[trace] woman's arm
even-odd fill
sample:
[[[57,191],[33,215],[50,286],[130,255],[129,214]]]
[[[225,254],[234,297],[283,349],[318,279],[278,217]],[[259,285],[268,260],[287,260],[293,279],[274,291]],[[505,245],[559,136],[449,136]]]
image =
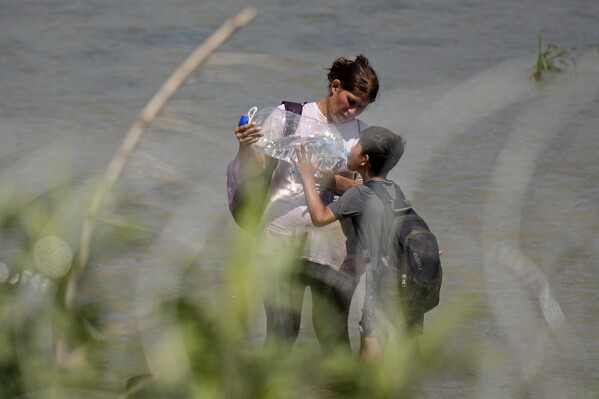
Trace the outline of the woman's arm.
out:
[[[333,191],[337,195],[341,196],[350,188],[358,184],[363,184],[361,177],[355,178],[357,174],[345,168],[342,168],[336,173],[331,169],[320,170],[320,177],[317,182],[323,187],[326,187],[327,189]]]
[[[346,191],[353,186],[358,184],[362,184],[362,179],[355,180],[341,175],[334,175],[328,188],[338,195],[342,195]]]
[[[239,143],[238,156],[245,175],[249,177],[258,175],[266,170],[266,165],[267,159],[265,155],[253,150],[250,146],[258,141],[262,134],[260,133],[261,127],[257,126],[255,122],[251,122],[240,126],[235,129],[235,135]]]

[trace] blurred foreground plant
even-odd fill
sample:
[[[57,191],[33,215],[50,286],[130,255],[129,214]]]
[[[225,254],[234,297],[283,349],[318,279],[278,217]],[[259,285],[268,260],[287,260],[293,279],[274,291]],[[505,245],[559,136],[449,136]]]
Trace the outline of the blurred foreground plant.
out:
[[[131,386],[127,398],[231,398],[264,399],[297,398],[343,398],[362,399],[418,397],[423,382],[442,371],[466,369],[473,366],[466,357],[453,354],[445,347],[447,329],[438,330],[416,342],[406,338],[388,341],[383,359],[376,363],[363,365],[356,354],[338,352],[331,356],[323,357],[317,347],[311,348],[296,348],[290,352],[278,347],[251,347],[238,340],[226,340],[230,333],[221,329],[227,324],[222,314],[217,319],[200,306],[181,300],[177,305],[182,338],[184,342],[191,369],[189,373],[181,373],[181,379],[165,379],[160,376],[146,376],[140,380],[140,384]]]
[[[562,72],[564,68],[571,64],[576,66],[576,62],[569,49],[564,48],[551,44],[550,43],[544,51],[542,47],[542,37],[540,29],[537,29],[537,59],[532,76],[533,80],[538,82],[541,81],[544,76],[552,72]]]
[[[249,329],[256,321],[257,286],[269,283],[269,270],[254,270],[248,260],[253,237],[237,229],[232,235],[227,267],[219,271],[218,281],[210,292],[205,292],[194,298],[183,294],[173,298],[160,299],[156,309],[163,329],[170,332],[143,349],[145,358],[162,364],[157,367],[130,370],[136,377],[120,382],[118,390],[106,390],[105,382],[110,371],[102,361],[104,352],[111,349],[115,337],[96,321],[100,310],[93,307],[94,300],[77,300],[72,308],[65,307],[64,290],[75,254],[74,235],[64,228],[73,224],[64,219],[65,209],[73,210],[71,188],[65,185],[17,207],[9,214],[3,213],[0,232],[3,244],[0,271],[0,367],[1,374],[0,398],[25,397],[36,392],[35,397],[62,398],[96,397],[145,398],[383,398],[415,396],[420,385],[438,371],[465,368],[468,364],[445,348],[449,333],[459,318],[449,314],[438,323],[428,323],[425,335],[418,345],[406,338],[389,341],[384,358],[378,363],[366,366],[359,362],[357,354],[339,353],[323,358],[318,345],[298,345],[288,353],[283,346],[263,348],[261,343],[251,339]],[[99,256],[120,257],[128,252],[144,249],[131,244],[152,241],[152,236],[137,224],[128,224],[123,217],[121,223],[104,226],[94,242],[92,260]],[[175,252],[163,267],[184,263],[188,269],[201,268],[210,262],[203,253],[198,254],[200,261],[179,258]],[[291,249],[282,248],[272,257],[281,256],[279,264],[296,257]],[[92,281],[90,286],[81,290],[80,295],[91,295]],[[183,348],[178,358],[171,355],[174,347]],[[215,256],[223,258],[222,247]],[[94,283],[111,284],[110,280]]]
[[[263,265],[254,265],[249,261],[254,237],[236,228],[233,234],[226,270],[222,270],[219,281],[220,293],[200,293],[197,298],[180,297],[164,303],[161,312],[177,314],[174,319],[178,333],[170,335],[170,339],[180,339],[185,349],[176,362],[165,363],[173,348],[166,341],[148,349],[157,353],[148,357],[158,360],[154,368],[163,370],[151,375],[142,375],[131,381],[126,398],[237,398],[241,399],[320,398],[402,398],[417,397],[422,383],[441,371],[470,369],[473,365],[465,354],[454,354],[446,345],[450,331],[465,316],[448,307],[446,316],[427,325],[427,333],[420,340],[412,340],[402,335],[389,339],[383,359],[375,364],[362,364],[357,354],[340,351],[324,357],[316,343],[312,347],[298,341],[291,351],[284,341],[269,347],[253,340],[250,326],[257,321],[255,304],[259,301],[261,286],[269,284],[275,273],[284,273],[290,269],[292,260],[297,258],[293,248],[280,248],[272,253],[272,265],[287,265],[277,270],[264,269]]]
[[[46,165],[59,179],[46,178],[40,186],[27,183],[31,176],[21,176],[21,185],[2,185],[0,196],[0,372],[0,398],[15,397],[36,391],[48,392],[48,396],[65,397],[55,392],[64,389],[96,389],[101,385],[103,366],[97,356],[106,348],[106,338],[97,325],[98,309],[94,302],[79,296],[76,306],[66,308],[65,287],[72,275],[77,249],[76,244],[85,206],[89,200],[94,182],[83,183],[76,190],[69,172],[61,170],[57,171]],[[126,215],[117,223],[106,221],[96,238],[92,255],[96,257],[108,250],[115,255],[132,249],[132,244],[149,237],[148,231],[138,224],[129,223]],[[4,170],[0,177],[3,181],[8,173]],[[35,165],[36,159],[29,159]]]

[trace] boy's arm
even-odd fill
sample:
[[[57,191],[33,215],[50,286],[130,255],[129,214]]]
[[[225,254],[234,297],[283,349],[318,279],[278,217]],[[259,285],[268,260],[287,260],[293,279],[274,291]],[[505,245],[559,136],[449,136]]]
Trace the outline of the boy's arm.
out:
[[[312,221],[315,226],[323,226],[331,223],[337,219],[329,206],[325,205],[322,201],[318,192],[315,181],[314,174],[323,160],[319,160],[315,165],[311,161],[312,156],[311,152],[306,152],[304,144],[300,148],[296,147],[296,159],[290,157],[298,172],[301,178],[304,189],[305,198]]]
[[[324,204],[318,192],[313,174],[305,174],[300,173],[304,190],[305,196],[312,222],[317,227],[323,226],[331,223],[336,220],[336,217],[329,206]]]

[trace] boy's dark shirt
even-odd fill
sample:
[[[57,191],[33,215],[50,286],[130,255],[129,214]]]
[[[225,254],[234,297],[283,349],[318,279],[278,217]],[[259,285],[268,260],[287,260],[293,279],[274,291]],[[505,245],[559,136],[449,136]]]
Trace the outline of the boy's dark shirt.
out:
[[[380,307],[380,287],[377,270],[381,262],[380,245],[386,241],[386,233],[389,229],[392,219],[381,201],[371,189],[364,185],[356,185],[347,190],[338,200],[329,205],[336,218],[340,220],[343,231],[347,238],[346,244],[348,255],[364,256],[365,263],[369,263],[367,267],[372,268],[372,273],[367,272],[366,283],[366,292],[362,318],[362,327],[368,332],[374,331],[376,327],[376,313]],[[393,199],[399,194],[404,200],[405,197],[399,188],[392,180],[377,180],[375,184],[383,184]]]

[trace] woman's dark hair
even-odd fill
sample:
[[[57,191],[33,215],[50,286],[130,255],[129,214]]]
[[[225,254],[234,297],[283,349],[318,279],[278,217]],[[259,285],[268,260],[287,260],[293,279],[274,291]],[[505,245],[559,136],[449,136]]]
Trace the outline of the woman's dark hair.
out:
[[[329,84],[328,87],[330,91],[331,83],[337,78],[341,83],[342,88],[352,93],[364,93],[368,95],[370,104],[375,101],[378,93],[379,85],[377,74],[370,65],[369,61],[364,55],[359,54],[354,61],[341,57],[334,61],[330,68],[328,68],[329,73],[327,74]]]
[[[385,128],[377,126],[371,126],[362,131],[359,140],[362,150],[362,154],[367,154],[369,158],[371,172],[376,176],[385,175],[396,165],[403,154],[405,149],[405,141],[401,136],[397,135]]]

